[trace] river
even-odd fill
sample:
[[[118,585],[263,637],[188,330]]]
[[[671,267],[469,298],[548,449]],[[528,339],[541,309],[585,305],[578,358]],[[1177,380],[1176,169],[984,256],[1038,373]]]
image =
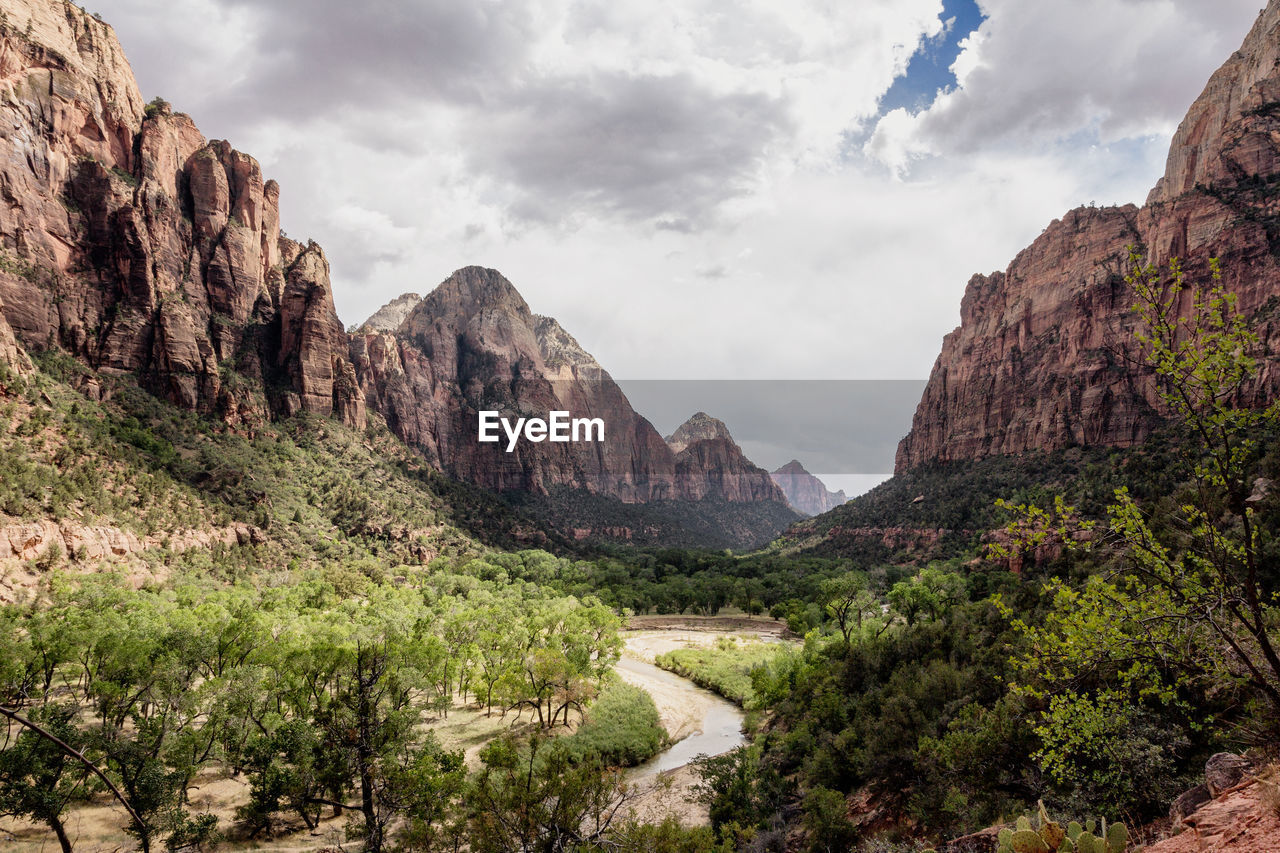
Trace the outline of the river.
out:
[[[684,766],[700,755],[719,755],[745,744],[742,730],[744,715],[736,705],[686,679],[634,658],[624,656],[617,665],[617,670],[623,679],[648,691],[653,697],[669,733],[680,740],[647,762],[631,770],[629,774],[633,779],[641,779]]]

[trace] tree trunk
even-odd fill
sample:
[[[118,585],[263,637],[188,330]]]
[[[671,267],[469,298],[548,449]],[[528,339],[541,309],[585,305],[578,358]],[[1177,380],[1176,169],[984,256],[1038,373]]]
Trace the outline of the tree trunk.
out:
[[[73,853],[73,848],[70,840],[66,833],[65,828],[59,817],[55,815],[51,815],[48,819],[49,824],[55,833],[61,847],[62,853]]]

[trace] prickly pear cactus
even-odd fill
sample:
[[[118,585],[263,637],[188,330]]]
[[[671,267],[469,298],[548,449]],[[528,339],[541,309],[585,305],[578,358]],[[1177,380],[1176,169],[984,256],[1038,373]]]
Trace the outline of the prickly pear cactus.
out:
[[[1122,824],[1101,822],[1098,836],[1094,834],[1095,822],[1090,819],[1083,828],[1077,821],[1070,821],[1065,829],[1059,824],[1051,819],[1041,801],[1034,820],[1025,815],[1017,819],[1015,828],[1004,827],[998,832],[996,853],[1126,853],[1129,839],[1128,833]]]
[[[1083,828],[1077,821],[1070,821],[1065,829],[1051,818],[1041,801],[1034,819],[1025,815],[1018,818],[1014,829],[1004,827],[998,832],[996,853],[1126,853],[1129,837],[1123,825],[1117,822],[1109,824],[1104,820],[1100,825],[1100,835],[1094,835],[1095,821],[1089,820]]]
[[[1129,837],[1127,831],[1123,824],[1116,822],[1111,824],[1108,828],[1105,836],[1108,853],[1124,853],[1128,845]]]
[[[1015,831],[1012,838],[1012,848],[1015,853],[1051,853],[1051,849],[1037,832],[1030,829]]]

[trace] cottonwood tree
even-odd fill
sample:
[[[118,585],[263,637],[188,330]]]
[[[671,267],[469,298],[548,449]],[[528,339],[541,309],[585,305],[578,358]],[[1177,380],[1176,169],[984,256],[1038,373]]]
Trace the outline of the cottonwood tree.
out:
[[[1268,445],[1280,426],[1280,407],[1245,407],[1257,368],[1258,338],[1221,284],[1218,263],[1210,263],[1208,283],[1192,284],[1176,259],[1162,270],[1133,253],[1128,277],[1145,330],[1137,336],[1142,360],[1154,373],[1167,414],[1186,432],[1183,444],[1192,472],[1187,488],[1157,514],[1122,488],[1116,491],[1106,530],[1079,536],[1073,508],[1060,505],[1052,518],[1053,536],[1067,548],[1090,548],[1112,567],[1075,587],[1059,580],[1049,585],[1054,604],[1041,625],[1014,618],[1013,624],[1026,635],[1028,651],[1014,662],[1021,672],[1021,690],[1042,698],[1048,706],[1038,732],[1045,744],[1040,758],[1060,781],[1078,775],[1080,753],[1115,728],[1116,720],[1136,702],[1172,703],[1182,693],[1229,694],[1262,703],[1255,716],[1272,724],[1280,719],[1280,661],[1275,644],[1280,625],[1273,547],[1277,510],[1261,472]],[[1089,731],[1098,738],[1080,740]]]

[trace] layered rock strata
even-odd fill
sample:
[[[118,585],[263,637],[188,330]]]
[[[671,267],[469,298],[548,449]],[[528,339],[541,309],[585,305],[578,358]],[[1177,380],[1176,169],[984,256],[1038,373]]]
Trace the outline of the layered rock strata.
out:
[[[899,445],[896,468],[900,472],[933,460],[968,459],[1077,445],[1127,446],[1144,440],[1162,421],[1151,371],[1136,365],[1134,298],[1124,281],[1129,245],[1139,246],[1157,264],[1180,257],[1192,281],[1207,282],[1209,258],[1220,258],[1226,288],[1237,295],[1239,308],[1260,336],[1261,375],[1242,395],[1245,403],[1274,398],[1280,390],[1280,268],[1280,196],[1275,191],[1280,182],[1280,3],[1272,1],[1260,16],[1239,50],[1215,73],[1182,122],[1171,144],[1166,170],[1142,207],[1078,208],[1052,224],[1002,272],[972,277],[961,303],[961,325],[946,337],[907,437]],[[1191,313],[1189,298],[1177,305],[1182,317]]]
[[[0,197],[0,308],[4,322],[27,351],[61,348],[99,370],[135,372],[148,387],[177,404],[239,423],[303,410],[364,425],[363,399],[347,356],[347,339],[334,311],[326,261],[318,245],[301,245],[280,235],[277,184],[264,180],[258,162],[222,141],[206,141],[191,120],[158,100],[145,105],[112,28],[73,5],[55,0],[0,0]],[[7,336],[0,326],[0,357],[8,358]]]

